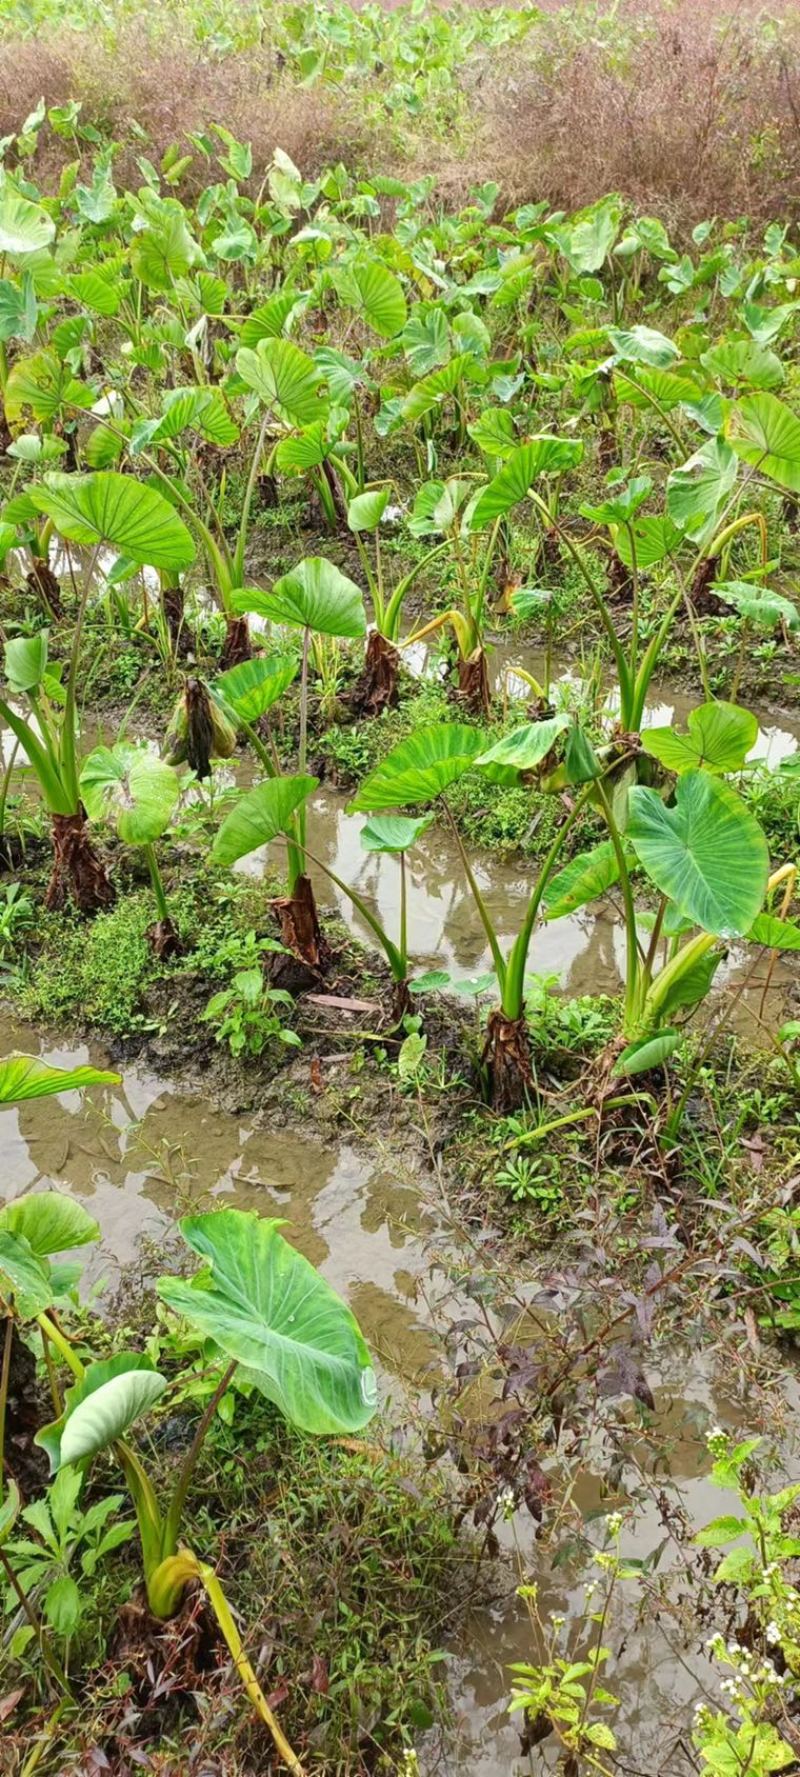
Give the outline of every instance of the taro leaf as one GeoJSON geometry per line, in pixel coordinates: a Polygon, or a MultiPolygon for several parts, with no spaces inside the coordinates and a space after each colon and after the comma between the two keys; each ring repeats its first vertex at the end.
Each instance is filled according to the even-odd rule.
{"type": "Polygon", "coordinates": [[[53,1475],[67,1464],[82,1461],[110,1447],[164,1392],[168,1381],[153,1366],[149,1358],[139,1353],[122,1352],[109,1359],[90,1364],[81,1379],[65,1391],[65,1411],[58,1419],[45,1426],[36,1435],[34,1442],[46,1451],[53,1475]]]}
{"type": "Polygon", "coordinates": [[[347,638],[358,637],[366,633],[366,615],[361,591],[355,583],[324,557],[310,557],[303,560],[295,568],[275,582],[270,592],[251,590],[235,594],[233,602],[237,612],[257,614],[273,622],[308,628],[317,633],[347,638]]]}
{"type": "Polygon", "coordinates": [[[32,1318],[49,1308],[53,1298],[53,1290],[48,1267],[34,1253],[27,1239],[0,1228],[0,1293],[4,1296],[13,1295],[17,1309],[24,1319],[32,1318]]]}
{"type": "Polygon", "coordinates": [[[679,348],[666,336],[657,330],[645,326],[637,325],[627,329],[610,327],[606,330],[615,356],[621,360],[664,370],[669,369],[681,356],[679,348]]]}
{"type": "Polygon", "coordinates": [[[128,475],[112,472],[72,475],[53,472],[46,477],[45,485],[30,488],[30,496],[38,510],[48,515],[62,536],[85,545],[108,544],[137,562],[169,571],[184,568],[194,560],[195,548],[190,532],[164,495],[128,475]]]}
{"type": "Polygon", "coordinates": [[[715,437],[707,441],[685,464],[670,473],[667,484],[667,509],[674,526],[696,538],[702,546],[709,541],[716,527],[718,517],[735,484],[737,475],[737,458],[724,439],[715,437]]]}
{"type": "Polygon", "coordinates": [[[703,771],[688,771],[677,780],[674,806],[668,808],[655,791],[638,785],[630,790],[627,834],[643,867],[660,891],[706,932],[725,937],[747,934],[763,904],[769,868],[768,846],[761,827],[736,792],[726,782],[703,771]]]}
{"type": "Polygon", "coordinates": [[[761,392],[746,397],[730,410],[725,426],[726,436],[736,455],[784,488],[800,492],[800,421],[791,408],[771,393],[761,392]]]}
{"type": "Polygon", "coordinates": [[[682,539],[682,533],[667,515],[639,515],[630,528],[623,526],[615,527],[612,534],[615,549],[624,565],[630,568],[633,564],[633,549],[638,570],[645,571],[657,564],[674,551],[682,539]],[[630,530],[633,534],[633,548],[631,544],[630,530]]]}
{"type": "Polygon", "coordinates": [[[375,530],[380,522],[389,499],[390,488],[384,487],[357,494],[349,502],[347,516],[348,528],[355,533],[375,530]]]}
{"type": "MultiPolygon", "coordinates": [[[[6,1542],[13,1529],[20,1511],[21,1499],[17,1485],[12,1477],[8,1476],[5,1482],[5,1491],[0,1493],[0,1547],[6,1542]]],[[[5,1718],[0,1709],[0,1722],[5,1718]]],[[[20,1697],[25,1693],[19,1692],[20,1697]]]]}
{"type": "Polygon", "coordinates": [[[431,970],[417,977],[409,982],[408,987],[410,994],[415,996],[444,990],[451,985],[451,977],[448,971],[441,970],[431,970]]]}
{"type": "Polygon", "coordinates": [[[612,1070],[612,1075],[618,1078],[632,1076],[661,1066],[675,1051],[681,1040],[680,1032],[670,1027],[651,1036],[633,1043],[627,1047],[618,1058],[612,1070]]]}
{"type": "Polygon", "coordinates": [[[579,908],[603,894],[619,880],[619,867],[614,847],[609,839],[570,860],[566,866],[550,879],[544,892],[545,920],[549,922],[575,912],[579,908]]]}
{"type": "Polygon", "coordinates": [[[236,367],[241,377],[265,405],[271,408],[288,424],[304,426],[324,416],[326,401],[320,394],[322,374],[310,357],[291,341],[281,338],[261,339],[255,350],[244,346],[237,352],[236,367]]]}
{"type": "Polygon", "coordinates": [[[318,779],[305,775],[266,779],[242,795],[223,822],[216,836],[212,850],[212,860],[221,865],[229,865],[276,838],[278,834],[286,832],[297,809],[317,785],[318,779]]]}
{"type": "Polygon", "coordinates": [[[694,946],[690,944],[684,947],[670,965],[670,978],[666,992],[662,990],[659,1001],[659,1016],[664,1019],[679,1009],[691,1007],[700,1003],[708,994],[715,974],[723,958],[723,952],[719,949],[713,949],[703,954],[695,954],[694,946]],[[682,961],[684,967],[677,967],[682,961]]]}
{"type": "Polygon", "coordinates": [[[600,271],[613,246],[618,232],[622,213],[621,201],[615,194],[599,201],[562,226],[552,228],[552,234],[560,250],[577,275],[600,271]]]}
{"type": "Polygon", "coordinates": [[[739,613],[742,618],[767,632],[772,632],[782,624],[789,630],[796,630],[800,625],[800,614],[794,602],[768,588],[738,581],[714,582],[713,592],[739,613]]]}
{"type": "Polygon", "coordinates": [[[348,306],[354,308],[361,318],[384,339],[392,339],[405,327],[408,316],[405,296],[399,278],[378,260],[364,259],[337,273],[336,282],[341,300],[348,306]]]}
{"type": "Polygon", "coordinates": [[[259,1218],[255,1213],[226,1209],[181,1219],[179,1226],[187,1243],[206,1263],[195,1279],[160,1278],[157,1288],[161,1299],[237,1363],[245,1365],[252,1380],[296,1428],[317,1435],[355,1434],[373,1417],[377,1404],[375,1377],[367,1347],[352,1312],[315,1268],[281,1236],[279,1220],[259,1218]]]}
{"type": "Polygon", "coordinates": [[[23,257],[47,247],[52,241],[56,233],[54,221],[43,208],[16,193],[8,184],[0,193],[0,256],[7,255],[13,258],[23,257]]]}
{"type": "Polygon", "coordinates": [[[794,952],[800,951],[800,925],[767,913],[760,913],[746,935],[748,941],[775,950],[794,952]]]}
{"type": "Polygon", "coordinates": [[[330,452],[331,445],[326,424],[321,420],[316,420],[301,433],[281,439],[275,451],[275,462],[279,471],[288,474],[303,474],[323,463],[330,452]]]}
{"type": "Polygon", "coordinates": [[[560,472],[577,464],[583,455],[583,443],[574,439],[564,439],[545,434],[537,436],[511,451],[503,467],[480,494],[471,514],[471,530],[480,530],[508,512],[526,497],[533,481],[543,472],[560,472]]]}
{"type": "Polygon", "coordinates": [[[743,382],[761,390],[777,388],[785,381],[785,374],[780,360],[775,353],[750,340],[721,341],[717,346],[701,354],[700,362],[714,378],[723,384],[733,386],[743,382]]]}
{"type": "Polygon", "coordinates": [[[62,412],[65,418],[73,419],[75,407],[90,407],[95,398],[93,392],[82,382],[75,377],[67,364],[61,362],[53,351],[44,350],[28,357],[16,359],[9,372],[3,396],[6,419],[13,424],[20,420],[25,410],[29,408],[37,422],[49,422],[62,412]]]}
{"type": "Polygon", "coordinates": [[[15,694],[32,691],[42,683],[47,669],[49,632],[45,629],[30,637],[16,637],[6,642],[4,653],[5,671],[9,689],[15,694]]]}
{"type": "Polygon", "coordinates": [[[112,820],[123,844],[150,845],[163,834],[169,824],[179,792],[179,780],[174,768],[145,746],[137,747],[121,742],[112,747],[98,747],[85,759],[80,776],[81,796],[92,821],[112,820]]]}
{"type": "Polygon", "coordinates": [[[722,701],[713,701],[692,709],[687,718],[687,733],[682,734],[670,726],[656,727],[643,731],[642,744],[645,751],[658,759],[667,769],[678,773],[702,767],[714,773],[736,772],[742,768],[758,737],[758,720],[752,713],[734,704],[722,701]]]}
{"type": "Polygon", "coordinates": [[[299,663],[295,657],[271,656],[255,656],[217,676],[211,687],[212,695],[220,702],[233,719],[251,724],[256,722],[273,707],[296,677],[299,663]]]}
{"type": "Polygon", "coordinates": [[[602,768],[592,745],[579,724],[575,723],[569,730],[565,751],[565,767],[568,781],[570,785],[584,784],[601,776],[602,768]]]}
{"type": "Polygon", "coordinates": [[[361,848],[367,852],[398,853],[408,850],[431,824],[434,817],[430,815],[414,818],[387,814],[375,815],[365,823],[360,835],[361,848]]]}
{"type": "Polygon", "coordinates": [[[371,812],[430,802],[474,766],[477,756],[484,748],[485,738],[480,731],[462,724],[436,724],[414,732],[397,747],[369,774],[349,806],[349,812],[371,812]]]}
{"type": "Polygon", "coordinates": [[[465,352],[457,355],[445,366],[432,372],[415,384],[399,405],[399,415],[404,420],[414,423],[443,404],[448,397],[456,394],[464,380],[475,380],[478,368],[473,353],[465,352]]]}
{"type": "Polygon", "coordinates": [[[497,742],[478,757],[475,763],[480,767],[497,764],[524,771],[535,769],[549,753],[559,735],[571,726],[571,718],[565,711],[537,723],[522,726],[497,742]]]}
{"type": "Polygon", "coordinates": [[[17,1103],[49,1096],[65,1091],[84,1088],[93,1085],[118,1085],[121,1078],[117,1073],[99,1070],[89,1066],[67,1069],[52,1067],[37,1057],[15,1054],[0,1060],[0,1105],[17,1103]]]}
{"type": "Polygon", "coordinates": [[[36,1257],[41,1258],[90,1243],[99,1238],[99,1225],[77,1201],[59,1192],[41,1192],[26,1195],[13,1200],[0,1209],[0,1230],[25,1240],[36,1257]]]}

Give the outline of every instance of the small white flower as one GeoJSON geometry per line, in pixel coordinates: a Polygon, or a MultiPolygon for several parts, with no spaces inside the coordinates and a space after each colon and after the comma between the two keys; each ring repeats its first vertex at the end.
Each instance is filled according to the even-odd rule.
{"type": "Polygon", "coordinates": [[[766,1626],[765,1635],[766,1639],[770,1644],[774,1645],[780,1642],[780,1631],[779,1627],[775,1621],[771,1620],[766,1626]]]}
{"type": "Polygon", "coordinates": [[[607,1531],[610,1537],[614,1537],[618,1535],[621,1529],[623,1520],[621,1512],[613,1512],[607,1516],[605,1521],[607,1531]]]}

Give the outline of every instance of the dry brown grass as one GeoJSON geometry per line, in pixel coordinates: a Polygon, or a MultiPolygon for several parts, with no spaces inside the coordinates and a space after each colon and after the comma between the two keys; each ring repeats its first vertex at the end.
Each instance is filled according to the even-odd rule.
{"type": "MultiPolygon", "coordinates": [[[[515,65],[497,71],[480,96],[482,154],[510,193],[519,198],[542,197],[570,209],[589,203],[606,191],[618,190],[643,207],[669,218],[680,229],[710,216],[766,218],[797,215],[800,202],[800,9],[795,0],[764,5],[758,0],[649,0],[629,0],[620,21],[633,27],[635,41],[619,63],[614,48],[563,47],[557,14],[535,65],[515,65]]],[[[569,0],[562,0],[556,12],[570,11],[569,0]]]]}
{"type": "MultiPolygon", "coordinates": [[[[146,131],[152,159],[189,131],[220,121],[253,147],[256,180],[280,144],[308,175],[339,158],[358,170],[435,171],[444,201],[459,202],[475,181],[496,177],[510,200],[541,198],[572,209],[614,189],[683,230],[706,216],[796,217],[800,200],[800,0],[623,0],[618,29],[588,41],[572,29],[579,0],[544,0],[550,17],[526,43],[492,59],[480,49],[460,71],[470,128],[456,145],[418,127],[403,148],[365,122],[357,82],[340,89],[295,87],[269,44],[239,56],[206,58],[188,38],[150,36],[146,26],[122,35],[114,54],[86,36],[61,36],[49,42],[0,42],[0,134],[11,133],[43,94],[49,105],[82,98],[85,117],[101,123],[123,144],[119,176],[136,178],[135,157],[144,147],[130,127],[133,119],[146,131]]],[[[43,184],[52,181],[73,147],[48,137],[33,169],[43,184]]],[[[195,171],[204,183],[209,171],[198,160],[195,171]]]]}
{"type": "MultiPolygon", "coordinates": [[[[0,42],[0,135],[14,131],[43,95],[48,106],[81,99],[85,116],[122,144],[119,175],[135,177],[135,154],[145,152],[156,159],[189,131],[202,131],[216,121],[253,146],[254,170],[259,177],[280,145],[308,175],[346,153],[360,154],[358,131],[351,111],[327,89],[311,93],[287,84],[270,48],[214,59],[205,58],[189,40],[172,39],[169,47],[148,44],[132,33],[122,36],[113,54],[82,35],[62,36],[48,46],[32,40],[0,42]],[[133,121],[147,134],[147,146],[130,130],[133,121]]],[[[45,185],[74,154],[72,143],[45,136],[34,167],[38,179],[45,185]]],[[[202,184],[209,172],[197,162],[202,184]]]]}

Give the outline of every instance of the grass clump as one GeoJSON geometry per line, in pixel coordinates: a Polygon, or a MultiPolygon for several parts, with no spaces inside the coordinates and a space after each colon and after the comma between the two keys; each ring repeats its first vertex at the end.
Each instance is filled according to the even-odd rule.
{"type": "Polygon", "coordinates": [[[116,1036],[124,1036],[142,1026],[141,999],[148,984],[154,979],[160,968],[145,935],[153,920],[152,898],[146,893],[135,892],[120,900],[112,909],[88,923],[69,913],[42,915],[37,930],[39,948],[17,990],[20,1009],[29,1017],[58,1025],[97,1026],[116,1036]]]}

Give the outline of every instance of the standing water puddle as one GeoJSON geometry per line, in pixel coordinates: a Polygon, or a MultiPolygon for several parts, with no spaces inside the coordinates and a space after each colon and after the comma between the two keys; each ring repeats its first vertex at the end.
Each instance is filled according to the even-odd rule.
{"type": "MultiPolygon", "coordinates": [[[[368,1161],[352,1146],[276,1131],[253,1116],[235,1116],[134,1063],[119,1086],[0,1110],[0,1174],[4,1199],[54,1185],[77,1195],[101,1223],[101,1252],[88,1267],[90,1281],[113,1283],[124,1265],[153,1276],[172,1221],[192,1204],[219,1200],[287,1217],[287,1234],[350,1302],[378,1359],[384,1404],[416,1398],[424,1415],[430,1378],[443,1368],[436,1324],[438,1273],[430,1274],[433,1245],[453,1252],[453,1238],[406,1163],[394,1164],[389,1154],[368,1161]]],[[[519,1578],[539,1580],[541,1609],[580,1622],[583,1581],[596,1573],[583,1552],[553,1566],[551,1550],[537,1550],[531,1522],[524,1514],[502,1530],[507,1559],[475,1579],[478,1603],[461,1623],[447,1664],[457,1743],[430,1768],[467,1777],[520,1777],[532,1768],[507,1709],[510,1663],[538,1658],[525,1609],[514,1591],[519,1578]]],[[[660,1572],[680,1561],[680,1549],[667,1536],[657,1497],[663,1491],[696,1528],[732,1505],[705,1477],[709,1464],[704,1435],[713,1422],[733,1431],[754,1431],[758,1403],[749,1406],[744,1368],[727,1349],[724,1363],[687,1345],[679,1350],[661,1347],[647,1370],[657,1409],[650,1432],[628,1420],[627,1457],[612,1504],[627,1494],[639,1502],[634,1527],[623,1539],[623,1553],[643,1558],[663,1543],[660,1572]]],[[[681,1774],[691,1768],[683,1753],[699,1685],[710,1682],[701,1643],[708,1630],[697,1624],[687,1645],[668,1612],[638,1623],[636,1588],[624,1586],[604,1637],[613,1655],[606,1682],[622,1699],[615,1726],[622,1752],[647,1771],[681,1774]]],[[[0,1054],[18,1048],[63,1066],[106,1061],[101,1051],[82,1045],[43,1041],[25,1026],[0,1020],[0,1054]]],[[[602,1438],[598,1432],[597,1462],[581,1471],[563,1525],[574,1533],[604,1509],[602,1438]]],[[[783,1378],[787,1413],[796,1417],[800,1397],[791,1377],[783,1378]]],[[[457,1312],[474,1319],[476,1307],[466,1293],[456,1303],[457,1312]]],[[[593,1544],[603,1540],[590,1521],[585,1530],[593,1544]]]]}

